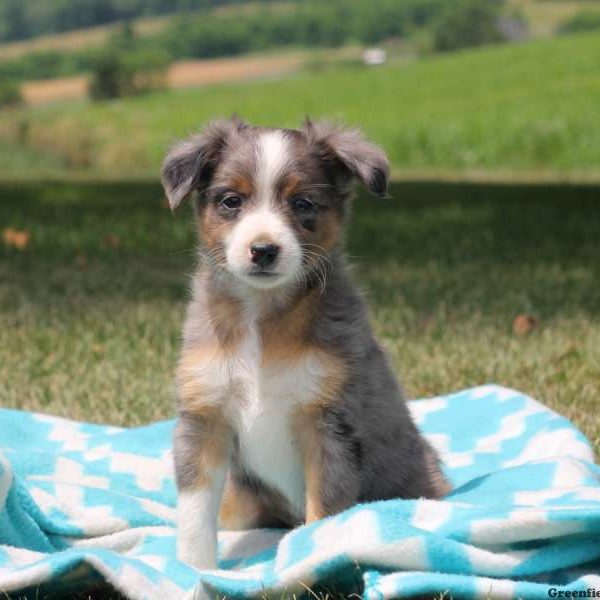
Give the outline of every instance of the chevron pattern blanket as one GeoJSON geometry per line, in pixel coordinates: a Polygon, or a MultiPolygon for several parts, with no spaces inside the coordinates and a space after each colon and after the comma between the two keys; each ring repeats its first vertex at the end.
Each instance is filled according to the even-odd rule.
{"type": "Polygon", "coordinates": [[[69,592],[84,590],[104,579],[131,599],[286,597],[322,589],[354,591],[369,600],[445,593],[448,598],[521,598],[576,597],[600,591],[600,468],[594,464],[590,443],[570,422],[518,391],[491,385],[410,403],[419,426],[439,451],[455,490],[444,500],[396,500],[357,506],[337,516],[292,531],[264,530],[219,533],[219,570],[200,573],[175,560],[175,492],[170,452],[173,421],[126,429],[75,422],[45,415],[0,409],[0,591],[18,596],[29,592],[40,597],[47,591],[68,597],[69,592]]]}

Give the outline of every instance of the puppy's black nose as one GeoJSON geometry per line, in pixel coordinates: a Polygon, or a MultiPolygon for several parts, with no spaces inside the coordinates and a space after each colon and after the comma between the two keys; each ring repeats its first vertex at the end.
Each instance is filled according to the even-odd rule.
{"type": "Polygon", "coordinates": [[[257,242],[251,244],[251,248],[250,249],[252,262],[262,268],[270,266],[275,260],[279,252],[279,246],[271,243],[257,242]]]}

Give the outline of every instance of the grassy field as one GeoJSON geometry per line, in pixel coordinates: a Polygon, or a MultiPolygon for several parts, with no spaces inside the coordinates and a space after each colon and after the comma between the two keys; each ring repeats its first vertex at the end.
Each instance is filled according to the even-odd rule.
{"type": "Polygon", "coordinates": [[[353,65],[317,68],[280,80],[221,85],[191,90],[176,90],[133,99],[103,104],[71,103],[23,110],[0,122],[0,140],[26,145],[29,149],[54,155],[66,167],[100,171],[155,172],[167,145],[212,117],[237,112],[256,123],[295,125],[307,114],[337,118],[361,125],[388,150],[396,171],[420,169],[551,171],[566,174],[600,174],[600,34],[588,34],[464,52],[408,63],[394,62],[376,69],[353,65]]]}
{"type": "MultiPolygon", "coordinates": [[[[368,292],[374,323],[411,397],[432,395],[492,381],[524,390],[574,420],[600,448],[600,286],[598,188],[558,186],[497,186],[403,183],[392,186],[393,200],[358,199],[348,244],[357,279],[368,292]],[[511,325],[518,314],[533,315],[540,323],[527,335],[516,335],[511,325]]],[[[173,218],[163,204],[161,191],[155,183],[87,184],[58,183],[5,185],[0,190],[0,224],[27,234],[19,250],[11,240],[0,242],[0,396],[3,406],[43,411],[79,419],[132,425],[172,416],[172,379],[187,291],[187,278],[195,259],[191,220],[187,210],[173,218]]]]}

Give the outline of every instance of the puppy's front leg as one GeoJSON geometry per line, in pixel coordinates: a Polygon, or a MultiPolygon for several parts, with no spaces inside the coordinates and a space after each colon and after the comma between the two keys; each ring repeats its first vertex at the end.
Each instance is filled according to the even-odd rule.
{"type": "Polygon", "coordinates": [[[360,491],[361,447],[347,423],[342,412],[331,408],[318,405],[310,405],[302,408],[296,415],[295,424],[296,435],[301,447],[304,469],[306,497],[306,522],[310,523],[340,512],[356,504],[359,498],[360,491]]]}
{"type": "Polygon", "coordinates": [[[174,447],[175,468],[178,490],[178,510],[177,557],[184,562],[199,569],[215,569],[217,564],[217,521],[229,460],[231,445],[231,431],[219,407],[206,406],[199,410],[181,413],[175,430],[174,447]]]}

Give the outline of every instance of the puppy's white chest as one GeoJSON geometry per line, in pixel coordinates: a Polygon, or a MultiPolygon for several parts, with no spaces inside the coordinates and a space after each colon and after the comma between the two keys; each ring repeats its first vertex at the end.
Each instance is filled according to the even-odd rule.
{"type": "Polygon", "coordinates": [[[323,370],[316,356],[308,353],[297,360],[276,362],[268,366],[262,365],[259,351],[256,364],[246,364],[241,373],[242,393],[234,409],[236,431],[239,442],[239,459],[246,468],[286,497],[291,507],[300,518],[304,515],[305,496],[304,473],[301,451],[294,429],[295,414],[302,405],[309,404],[318,397],[324,375],[323,370]]]}
{"type": "Polygon", "coordinates": [[[293,430],[292,420],[298,400],[293,391],[281,386],[281,376],[271,377],[261,377],[257,386],[245,399],[240,408],[237,432],[240,447],[239,458],[247,469],[286,497],[292,508],[299,516],[304,513],[304,479],[301,452],[293,430]]]}

